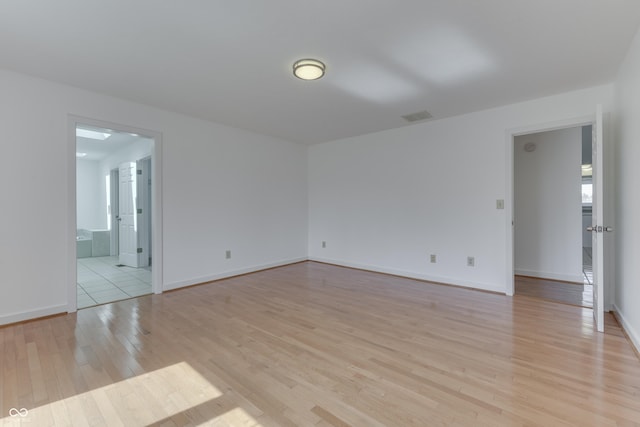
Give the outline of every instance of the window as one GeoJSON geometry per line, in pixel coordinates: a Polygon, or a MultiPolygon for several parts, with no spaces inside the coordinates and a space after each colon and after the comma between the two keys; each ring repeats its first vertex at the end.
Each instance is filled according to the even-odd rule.
{"type": "Polygon", "coordinates": [[[585,205],[592,205],[593,195],[593,190],[592,185],[593,185],[591,181],[587,182],[583,181],[582,186],[582,204],[585,205]]]}

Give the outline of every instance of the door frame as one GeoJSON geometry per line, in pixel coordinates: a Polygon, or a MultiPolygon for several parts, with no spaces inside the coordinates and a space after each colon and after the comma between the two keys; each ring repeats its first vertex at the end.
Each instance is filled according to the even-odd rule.
{"type": "Polygon", "coordinates": [[[70,208],[67,224],[67,278],[68,282],[67,293],[67,311],[71,313],[77,311],[77,251],[76,244],[77,222],[76,166],[76,126],[85,125],[115,130],[114,131],[137,134],[154,140],[151,159],[152,165],[152,239],[154,262],[152,269],[152,292],[159,295],[163,291],[162,212],[162,138],[161,132],[90,118],[69,114],[67,122],[68,135],[67,152],[67,204],[70,208]]]}
{"type": "MultiPolygon", "coordinates": [[[[506,131],[506,169],[505,210],[506,262],[505,293],[509,296],[513,296],[515,292],[514,272],[515,274],[514,238],[514,149],[515,137],[535,133],[558,130],[589,125],[594,125],[595,115],[595,109],[594,114],[559,121],[543,123],[508,129],[506,131]]],[[[607,291],[607,287],[604,287],[606,296],[607,291]]]]}
{"type": "Polygon", "coordinates": [[[151,228],[153,224],[152,219],[150,215],[152,211],[152,197],[153,185],[150,173],[152,169],[152,156],[146,156],[136,161],[136,168],[141,171],[141,180],[138,180],[137,185],[138,185],[137,192],[141,196],[139,206],[142,210],[139,220],[142,230],[141,235],[142,239],[139,238],[139,245],[144,250],[139,255],[139,265],[146,267],[153,267],[151,263],[152,245],[152,232],[151,228]]]}

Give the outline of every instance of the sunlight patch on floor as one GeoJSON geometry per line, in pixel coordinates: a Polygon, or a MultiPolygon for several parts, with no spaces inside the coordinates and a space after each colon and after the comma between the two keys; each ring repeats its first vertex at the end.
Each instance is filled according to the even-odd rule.
{"type": "MultiPolygon", "coordinates": [[[[186,362],[181,362],[173,365],[64,399],[34,408],[11,408],[10,412],[0,419],[0,426],[49,425],[147,425],[158,422],[211,402],[221,397],[223,393],[209,382],[186,362]]],[[[237,425],[259,426],[256,420],[239,407],[219,415],[216,419],[222,419],[226,422],[237,422],[237,425]]]]}
{"type": "Polygon", "coordinates": [[[238,407],[205,423],[198,424],[198,426],[217,426],[252,427],[264,427],[243,409],[238,407]]]}

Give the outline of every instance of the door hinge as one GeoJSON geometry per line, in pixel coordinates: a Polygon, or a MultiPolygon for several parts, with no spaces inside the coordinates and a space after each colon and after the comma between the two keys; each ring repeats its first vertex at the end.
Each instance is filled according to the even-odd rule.
{"type": "Polygon", "coordinates": [[[137,253],[142,253],[143,252],[143,248],[137,248],[137,253]]]}

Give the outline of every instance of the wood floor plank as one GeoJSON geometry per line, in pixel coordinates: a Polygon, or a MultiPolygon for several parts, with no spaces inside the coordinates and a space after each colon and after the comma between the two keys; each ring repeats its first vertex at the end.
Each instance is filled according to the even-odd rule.
{"type": "Polygon", "coordinates": [[[511,297],[310,262],[305,262],[158,295],[153,295],[82,310],[77,313],[0,328],[0,426],[21,424],[8,414],[11,408],[27,408],[29,425],[179,426],[194,425],[241,426],[552,426],[640,426],[640,361],[616,321],[607,315],[604,334],[595,332],[591,309],[554,303],[525,296],[511,297]]]}
{"type": "Polygon", "coordinates": [[[585,280],[585,283],[578,283],[559,281],[548,279],[544,279],[533,277],[516,275],[514,278],[515,289],[515,293],[519,295],[533,297],[573,305],[584,307],[591,308],[593,304],[593,287],[591,283],[585,280]]]}

